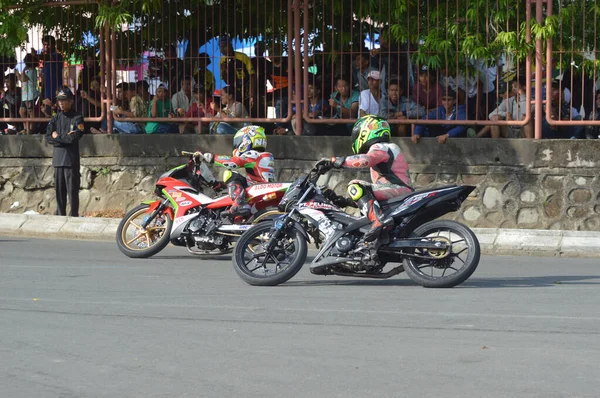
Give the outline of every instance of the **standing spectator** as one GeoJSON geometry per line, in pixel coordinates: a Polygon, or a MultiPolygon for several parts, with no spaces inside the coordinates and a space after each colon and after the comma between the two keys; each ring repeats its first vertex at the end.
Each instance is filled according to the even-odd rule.
{"type": "MultiPolygon", "coordinates": [[[[229,118],[248,118],[248,113],[244,105],[236,99],[236,91],[233,87],[227,86],[221,89],[220,109],[215,109],[216,115],[214,116],[225,120],[229,118]]],[[[232,122],[223,122],[213,122],[210,129],[213,134],[235,134],[240,129],[246,126],[248,123],[232,122]]],[[[216,108],[217,104],[213,101],[213,107],[216,108]]]]}
{"type": "Polygon", "coordinates": [[[43,98],[47,98],[54,102],[54,96],[57,91],[63,84],[63,56],[56,50],[56,41],[54,37],[50,35],[47,35],[42,38],[43,48],[42,58],[43,64],[42,70],[43,74],[42,84],[43,88],[43,98]]]}
{"type": "Polygon", "coordinates": [[[80,167],[79,141],[85,131],[83,116],[72,108],[73,102],[73,94],[67,86],[60,88],[56,97],[58,102],[59,111],[51,120],[47,127],[46,134],[46,142],[54,147],[52,166],[55,168],[54,177],[57,205],[56,215],[66,216],[67,195],[70,203],[70,216],[78,217],[79,211],[80,167]]]}
{"type": "Polygon", "coordinates": [[[385,26],[380,30],[379,37],[379,48],[373,48],[371,51],[371,65],[382,72],[382,82],[389,80],[407,81],[412,86],[414,83],[414,72],[408,57],[408,49],[406,44],[401,44],[396,41],[392,41],[389,27],[385,26]]]}
{"type": "Polygon", "coordinates": [[[256,83],[253,77],[255,73],[250,59],[245,53],[234,51],[231,40],[229,36],[225,36],[220,39],[220,51],[222,55],[219,63],[221,78],[226,82],[228,86],[232,88],[241,94],[240,98],[245,104],[251,108],[254,103],[256,92],[256,83]]]}
{"type": "MultiPolygon", "coordinates": [[[[148,109],[148,117],[155,118],[160,118],[173,117],[174,115],[171,108],[171,103],[168,96],[168,92],[165,86],[159,86],[156,91],[156,95],[152,100],[148,109]]],[[[145,128],[147,134],[178,133],[178,128],[176,124],[161,122],[147,122],[145,128]]]]}
{"type": "MultiPolygon", "coordinates": [[[[355,56],[354,69],[354,88],[361,92],[369,88],[368,82],[368,78],[369,74],[373,71],[378,71],[373,67],[370,64],[369,52],[365,49],[364,49],[359,53],[355,56]]],[[[381,74],[379,79],[381,81],[381,74]]]]}
{"type": "Polygon", "coordinates": [[[266,48],[263,41],[256,41],[254,48],[254,53],[255,55],[251,60],[252,67],[255,73],[252,79],[256,81],[256,103],[249,110],[251,117],[255,117],[262,118],[266,117],[266,108],[267,86],[268,72],[270,69],[270,62],[264,55],[266,48]]]}
{"type": "MultiPolygon", "coordinates": [[[[34,112],[39,94],[38,87],[38,73],[37,66],[39,62],[36,56],[32,53],[28,53],[24,58],[25,69],[20,74],[16,68],[15,73],[21,82],[22,98],[21,106],[19,112],[22,119],[35,117],[34,112]]],[[[29,134],[36,128],[37,124],[30,122],[24,122],[24,130],[20,133],[29,134]]]]}
{"type": "Polygon", "coordinates": [[[125,98],[129,100],[129,111],[123,110],[121,108],[117,108],[113,113],[115,117],[114,124],[114,129],[123,134],[144,134],[144,122],[130,122],[126,120],[129,117],[141,118],[147,115],[147,108],[142,98],[137,93],[136,83],[129,83],[125,86],[125,90],[124,92],[125,98]]]}
{"type": "MultiPolygon", "coordinates": [[[[183,60],[178,57],[176,45],[168,45],[164,50],[164,60],[162,63],[162,80],[168,82],[165,88],[170,89],[173,91],[179,86],[179,82],[186,76],[185,65],[183,60]]],[[[192,71],[187,71],[188,76],[192,71]]]]}
{"type": "MultiPolygon", "coordinates": [[[[465,105],[456,105],[456,92],[449,90],[441,98],[443,106],[435,109],[423,118],[430,120],[467,120],[465,105]]],[[[411,139],[416,144],[422,135],[430,137],[437,137],[438,143],[444,144],[449,137],[460,137],[465,135],[466,127],[461,125],[417,125],[411,139]]]]}
{"type": "Polygon", "coordinates": [[[273,88],[273,90],[271,94],[272,102],[275,108],[276,118],[284,118],[288,116],[288,104],[289,88],[290,84],[288,80],[289,73],[288,68],[288,58],[282,56],[282,42],[274,42],[269,49],[269,56],[270,62],[268,65],[267,74],[267,78],[273,88]]]}
{"type": "MultiPolygon", "coordinates": [[[[425,109],[404,95],[404,90],[401,84],[396,80],[392,80],[388,86],[387,95],[384,96],[379,107],[379,116],[388,119],[405,120],[410,119],[419,119],[426,114],[425,109]]],[[[392,134],[402,137],[408,136],[408,125],[404,124],[394,124],[389,120],[392,134]]]]}
{"type": "Polygon", "coordinates": [[[424,108],[425,108],[428,113],[443,105],[441,99],[445,89],[438,83],[435,75],[429,70],[428,66],[425,65],[421,67],[418,76],[418,81],[414,87],[412,93],[413,100],[424,108]]]}
{"type": "Polygon", "coordinates": [[[96,58],[95,49],[90,49],[85,52],[85,59],[83,63],[83,67],[79,74],[78,92],[82,91],[86,91],[90,89],[90,84],[95,78],[100,76],[100,65],[96,58]]]}
{"type": "Polygon", "coordinates": [[[172,96],[171,102],[173,109],[176,114],[181,113],[185,114],[188,110],[190,106],[192,97],[192,89],[196,83],[194,79],[189,76],[185,76],[182,81],[180,90],[172,96]],[[181,108],[182,112],[179,111],[181,108]]]}
{"type": "Polygon", "coordinates": [[[215,78],[212,72],[208,68],[208,66],[211,62],[208,54],[204,52],[199,54],[198,63],[198,68],[194,75],[199,86],[204,88],[205,94],[207,96],[212,96],[215,89],[215,78]]]}
{"type": "Polygon", "coordinates": [[[379,103],[382,97],[381,86],[380,71],[373,70],[369,72],[367,79],[369,89],[361,91],[359,102],[359,118],[370,114],[376,116],[379,112],[379,103]]]}

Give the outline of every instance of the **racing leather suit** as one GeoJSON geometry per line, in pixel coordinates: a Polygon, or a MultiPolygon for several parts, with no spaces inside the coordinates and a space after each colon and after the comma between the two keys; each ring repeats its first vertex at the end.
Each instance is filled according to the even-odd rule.
{"type": "Polygon", "coordinates": [[[246,203],[245,192],[246,187],[260,183],[265,183],[274,182],[275,178],[274,162],[274,158],[272,154],[268,152],[260,152],[252,150],[241,153],[236,149],[232,156],[216,155],[212,158],[212,162],[217,165],[227,169],[224,174],[223,182],[227,184],[229,196],[234,203],[228,213],[233,217],[238,216],[247,217],[250,213],[250,206],[246,203]],[[236,171],[244,168],[246,172],[245,178],[236,171]]]}
{"type": "Polygon", "coordinates": [[[361,180],[351,180],[348,186],[349,197],[355,202],[363,214],[367,216],[372,223],[370,231],[365,234],[364,241],[368,242],[376,240],[384,227],[393,224],[393,219],[384,217],[379,204],[377,200],[386,200],[415,190],[409,185],[410,181],[408,166],[398,146],[393,143],[378,143],[371,145],[367,153],[341,158],[332,158],[332,166],[339,168],[370,168],[372,183],[361,180]]]}

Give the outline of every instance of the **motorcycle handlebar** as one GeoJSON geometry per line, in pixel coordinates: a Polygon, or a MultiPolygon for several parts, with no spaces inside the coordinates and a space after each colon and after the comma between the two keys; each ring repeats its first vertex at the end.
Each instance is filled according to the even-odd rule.
{"type": "Polygon", "coordinates": [[[192,159],[197,163],[201,163],[203,160],[203,158],[199,152],[195,152],[181,151],[181,155],[184,156],[189,156],[191,160],[192,159]]]}

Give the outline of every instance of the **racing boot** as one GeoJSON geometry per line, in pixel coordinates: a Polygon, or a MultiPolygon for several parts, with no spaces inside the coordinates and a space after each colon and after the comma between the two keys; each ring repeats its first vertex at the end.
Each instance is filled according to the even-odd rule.
{"type": "Polygon", "coordinates": [[[362,214],[366,215],[372,223],[370,229],[358,243],[357,247],[372,248],[377,249],[379,245],[379,239],[383,230],[388,227],[394,224],[393,218],[384,215],[377,200],[370,194],[363,196],[356,202],[362,214]]]}
{"type": "Polygon", "coordinates": [[[240,184],[236,182],[231,182],[227,184],[228,188],[228,192],[230,197],[234,203],[228,210],[223,213],[223,215],[230,218],[231,220],[238,221],[245,219],[251,215],[251,207],[246,203],[245,196],[245,192],[244,187],[240,184]]]}

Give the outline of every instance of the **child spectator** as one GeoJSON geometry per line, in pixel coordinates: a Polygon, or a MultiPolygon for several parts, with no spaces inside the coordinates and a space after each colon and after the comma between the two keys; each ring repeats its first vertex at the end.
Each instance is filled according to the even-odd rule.
{"type": "MultiPolygon", "coordinates": [[[[456,92],[449,90],[440,98],[443,105],[427,114],[423,119],[432,120],[467,120],[466,113],[466,109],[464,105],[456,105],[456,92]]],[[[438,143],[444,144],[449,137],[460,137],[465,135],[466,127],[461,125],[417,125],[411,140],[416,144],[422,135],[429,137],[437,137],[438,143]]]]}
{"type": "Polygon", "coordinates": [[[425,64],[420,70],[418,77],[418,81],[415,85],[412,92],[412,97],[415,102],[423,107],[428,112],[435,110],[443,105],[441,99],[445,89],[438,83],[436,77],[425,64]]]}
{"type": "MultiPolygon", "coordinates": [[[[155,96],[151,102],[148,111],[148,117],[155,118],[173,117],[174,115],[171,109],[171,103],[168,96],[168,92],[165,86],[162,85],[157,88],[155,96]]],[[[145,127],[146,134],[178,133],[178,128],[176,124],[161,122],[148,122],[145,127]]]]}
{"type": "MultiPolygon", "coordinates": [[[[247,110],[243,104],[236,99],[236,92],[234,88],[230,86],[226,86],[221,89],[220,109],[218,109],[216,104],[212,106],[216,113],[216,117],[223,119],[234,118],[247,118],[248,114],[247,110]]],[[[211,128],[210,129],[213,134],[235,134],[240,129],[246,126],[248,123],[230,122],[216,122],[211,124],[211,128]]]]}
{"type": "MultiPolygon", "coordinates": [[[[80,90],[80,96],[82,100],[82,113],[84,117],[101,117],[103,93],[101,91],[101,80],[99,76],[95,76],[89,83],[89,90],[80,90]]],[[[95,133],[102,133],[102,131],[97,130],[102,127],[100,122],[87,122],[86,125],[90,132],[95,133]]]]}
{"type": "Polygon", "coordinates": [[[389,120],[392,134],[397,136],[404,137],[408,135],[408,124],[395,124],[390,122],[395,119],[400,120],[415,119],[419,119],[426,114],[425,109],[404,95],[404,90],[401,84],[396,80],[391,80],[387,90],[387,94],[382,99],[379,109],[379,116],[389,120]]]}
{"type": "Polygon", "coordinates": [[[371,70],[368,75],[367,80],[369,88],[365,90],[361,91],[359,102],[359,118],[369,114],[376,115],[379,113],[379,103],[382,97],[381,88],[381,81],[380,72],[375,70],[371,70]]]}
{"type": "MultiPolygon", "coordinates": [[[[15,73],[21,82],[22,102],[19,111],[21,118],[30,118],[35,117],[34,111],[39,94],[38,87],[38,73],[37,66],[40,62],[33,53],[28,53],[24,58],[25,69],[20,73],[15,68],[15,73]]],[[[24,134],[30,134],[36,128],[37,124],[30,122],[24,122],[24,129],[19,133],[24,134]]]]}

